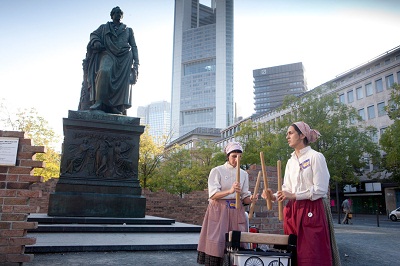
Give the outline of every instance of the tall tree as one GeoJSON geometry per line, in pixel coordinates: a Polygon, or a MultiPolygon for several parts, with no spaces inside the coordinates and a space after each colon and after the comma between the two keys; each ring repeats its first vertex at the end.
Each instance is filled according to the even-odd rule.
{"type": "Polygon", "coordinates": [[[156,143],[152,137],[149,133],[149,129],[150,128],[146,127],[144,133],[140,137],[139,160],[139,178],[142,188],[147,188],[149,180],[153,177],[162,159],[164,152],[164,141],[156,143]]]}
{"type": "MultiPolygon", "coordinates": [[[[297,121],[304,121],[314,128],[319,130],[322,136],[316,143],[310,144],[314,149],[324,154],[326,158],[331,176],[333,181],[349,183],[358,183],[358,175],[362,174],[364,165],[366,165],[365,158],[369,158],[373,161],[375,165],[379,165],[380,154],[377,144],[373,142],[370,135],[377,130],[372,128],[363,127],[361,118],[354,108],[338,102],[336,94],[323,95],[322,88],[317,88],[300,98],[292,97],[288,97],[278,111],[289,109],[292,111],[284,115],[275,121],[269,122],[262,126],[253,127],[253,132],[246,132],[245,136],[252,136],[252,138],[245,138],[245,147],[249,146],[248,141],[254,141],[252,145],[263,151],[266,163],[270,165],[275,165],[277,160],[281,160],[284,166],[292,151],[288,145],[285,137],[287,128],[293,123],[297,121]],[[357,126],[356,121],[360,122],[357,126]]],[[[251,157],[248,150],[245,150],[246,157],[251,157]]],[[[236,135],[241,136],[240,130],[236,135]]]]}
{"type": "Polygon", "coordinates": [[[386,128],[380,139],[380,143],[383,150],[386,153],[383,160],[383,164],[386,169],[391,173],[394,181],[400,182],[400,123],[400,84],[394,84],[391,89],[391,96],[388,107],[386,105],[386,110],[390,119],[394,120],[393,124],[386,128]]]}
{"type": "Polygon", "coordinates": [[[177,145],[169,149],[165,152],[161,162],[156,173],[149,184],[149,188],[152,190],[165,190],[170,193],[179,195],[181,198],[185,194],[197,190],[203,190],[207,188],[208,175],[211,169],[212,168],[225,162],[225,156],[213,142],[204,140],[197,143],[193,149],[189,150],[177,145]]]}
{"type": "Polygon", "coordinates": [[[163,159],[158,170],[156,174],[149,183],[149,187],[153,190],[164,190],[172,194],[177,194],[181,196],[186,193],[189,193],[191,190],[191,178],[187,175],[188,171],[184,169],[192,169],[192,162],[190,154],[190,151],[179,146],[174,146],[167,151],[169,152],[165,152],[163,159]]]}

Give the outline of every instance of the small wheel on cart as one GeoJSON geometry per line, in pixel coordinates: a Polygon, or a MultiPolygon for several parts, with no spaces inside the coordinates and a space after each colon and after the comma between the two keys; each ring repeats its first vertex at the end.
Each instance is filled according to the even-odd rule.
{"type": "Polygon", "coordinates": [[[270,266],[284,266],[284,264],[278,260],[274,260],[272,261],[267,265],[270,266]]]}
{"type": "Polygon", "coordinates": [[[254,256],[250,257],[245,261],[245,262],[244,266],[264,266],[264,264],[262,260],[258,257],[254,256]]]}

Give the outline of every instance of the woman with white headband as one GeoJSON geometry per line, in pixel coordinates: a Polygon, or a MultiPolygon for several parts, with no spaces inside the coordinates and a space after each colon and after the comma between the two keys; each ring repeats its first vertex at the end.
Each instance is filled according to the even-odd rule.
{"type": "MultiPolygon", "coordinates": [[[[296,122],[289,127],[286,134],[286,138],[290,147],[295,149],[286,165],[282,190],[273,194],[271,188],[267,190],[273,201],[281,201],[288,200],[284,210],[284,233],[297,235],[297,254],[296,258],[298,266],[311,265],[327,266],[336,265],[340,265],[340,259],[338,258],[336,242],[334,238],[334,234],[330,232],[331,215],[327,211],[328,205],[324,201],[327,197],[330,176],[324,155],[312,149],[309,145],[317,140],[321,134],[317,130],[311,129],[309,125],[303,122],[296,122]]],[[[264,191],[261,197],[266,198],[266,192],[264,191]]]]}
{"type": "Polygon", "coordinates": [[[225,234],[233,230],[247,232],[248,228],[245,210],[242,204],[250,204],[252,197],[249,187],[248,173],[240,168],[240,183],[236,182],[237,168],[241,166],[237,164],[237,160],[242,154],[243,150],[241,146],[238,142],[229,142],[224,151],[227,157],[226,163],[220,166],[213,168],[210,172],[208,180],[209,202],[202,226],[198,247],[198,254],[197,263],[213,266],[211,265],[222,265],[225,246],[225,234]],[[236,192],[240,194],[240,201],[235,208],[236,201],[236,192]]]}

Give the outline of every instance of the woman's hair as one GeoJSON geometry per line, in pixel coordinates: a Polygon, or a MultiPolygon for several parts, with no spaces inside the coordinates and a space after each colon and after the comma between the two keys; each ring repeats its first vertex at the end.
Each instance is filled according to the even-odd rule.
{"type": "Polygon", "coordinates": [[[121,7],[117,6],[113,8],[110,13],[111,19],[113,17],[114,13],[118,10],[122,11],[121,12],[122,17],[123,15],[123,11],[119,8],[121,7]]]}
{"type": "Polygon", "coordinates": [[[226,159],[228,162],[229,157],[231,153],[242,153],[242,151],[240,150],[232,150],[234,151],[230,151],[227,155],[226,153],[226,159]]]}
{"type": "Polygon", "coordinates": [[[303,139],[303,141],[304,145],[308,146],[309,144],[309,142],[307,138],[301,131],[297,126],[296,124],[295,124],[290,125],[294,128],[299,135],[302,134],[306,137],[303,139]]]}

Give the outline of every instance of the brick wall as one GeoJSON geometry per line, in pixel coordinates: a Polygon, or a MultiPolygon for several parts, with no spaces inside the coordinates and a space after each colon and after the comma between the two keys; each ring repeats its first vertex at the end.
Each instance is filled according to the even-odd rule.
{"type": "Polygon", "coordinates": [[[36,243],[36,239],[27,237],[27,230],[38,227],[36,222],[27,222],[28,214],[38,212],[39,207],[30,203],[31,198],[37,198],[42,196],[42,192],[29,190],[32,183],[42,181],[42,177],[33,176],[33,168],[43,168],[45,163],[35,160],[35,154],[45,152],[45,148],[41,146],[32,146],[31,140],[26,138],[23,132],[5,131],[0,131],[0,137],[10,137],[19,139],[16,166],[0,166],[0,200],[1,204],[0,211],[0,265],[20,265],[26,262],[30,262],[33,258],[33,254],[24,254],[25,249],[25,245],[31,245],[36,243]]]}
{"type": "Polygon", "coordinates": [[[57,178],[54,178],[50,179],[45,182],[39,182],[32,184],[31,188],[29,188],[33,191],[39,191],[41,192],[41,196],[36,198],[32,198],[30,204],[31,202],[31,205],[39,207],[37,212],[40,213],[48,213],[49,198],[50,194],[51,193],[55,192],[55,188],[57,183],[59,179],[57,178]]]}
{"type": "MultiPolygon", "coordinates": [[[[179,196],[170,194],[164,191],[153,192],[143,188],[142,193],[146,198],[146,215],[174,219],[178,222],[201,225],[204,217],[208,202],[208,191],[195,191],[184,196],[184,198],[180,198],[179,196]]],[[[255,226],[260,229],[260,232],[278,234],[283,234],[283,223],[278,221],[278,209],[277,204],[273,204],[273,209],[268,212],[265,201],[260,197],[255,207],[255,217],[250,220],[250,224],[255,226]]],[[[47,213],[48,207],[49,194],[54,191],[58,178],[53,178],[44,183],[37,183],[31,186],[33,191],[42,191],[42,198],[31,199],[31,204],[35,204],[40,207],[40,213],[47,213]]],[[[266,167],[268,178],[269,187],[276,191],[277,187],[277,176],[276,167],[266,167]]],[[[261,169],[261,166],[252,165],[248,171],[249,175],[250,189],[253,193],[258,173],[261,169]]],[[[261,194],[263,187],[262,177],[259,192],[261,194]]]]}

